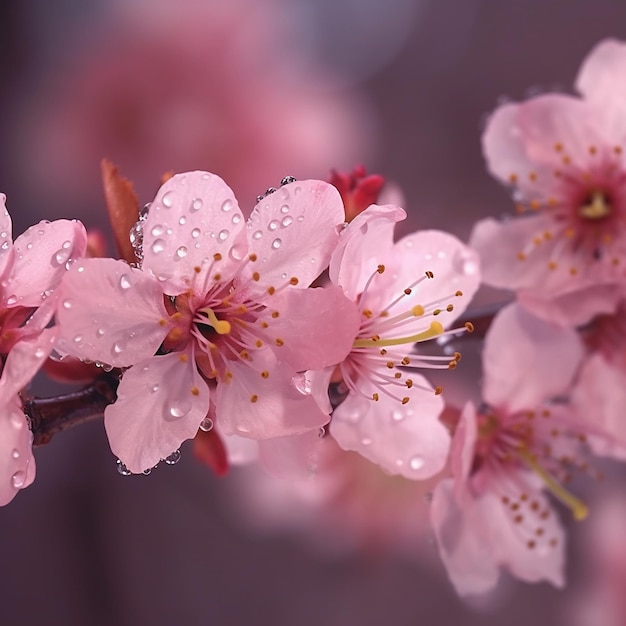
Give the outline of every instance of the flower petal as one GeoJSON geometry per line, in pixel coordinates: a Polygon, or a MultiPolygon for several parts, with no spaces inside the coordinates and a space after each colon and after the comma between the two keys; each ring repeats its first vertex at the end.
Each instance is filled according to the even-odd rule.
{"type": "Polygon", "coordinates": [[[255,439],[264,439],[296,435],[322,426],[328,422],[329,416],[320,409],[309,388],[298,388],[298,379],[294,379],[295,371],[285,363],[278,360],[271,350],[263,349],[254,353],[252,363],[237,361],[232,361],[229,365],[233,378],[228,382],[218,383],[216,398],[216,415],[221,432],[227,435],[236,434],[255,439]],[[264,378],[263,373],[269,374],[264,378]]]}
{"type": "MultiPolygon", "coordinates": [[[[442,469],[446,461],[450,443],[450,438],[447,430],[437,419],[443,408],[443,401],[440,396],[420,390],[417,386],[428,386],[427,380],[418,375],[413,377],[415,385],[405,393],[410,399],[406,405],[381,393],[377,402],[353,392],[334,411],[330,428],[331,435],[344,450],[353,450],[382,467],[391,474],[400,474],[410,479],[423,479],[431,477],[442,469]]],[[[371,397],[376,388],[364,383],[361,392],[371,397]]]]}
{"type": "Polygon", "coordinates": [[[220,274],[222,280],[230,280],[247,254],[245,223],[233,192],[219,176],[201,171],[196,171],[177,175],[168,180],[159,190],[149,209],[147,218],[143,223],[143,259],[142,268],[162,281],[163,291],[169,295],[177,295],[190,289],[191,283],[202,284],[208,272],[220,274]],[[195,268],[202,268],[198,273],[195,268]]]}
{"type": "Polygon", "coordinates": [[[562,328],[533,316],[517,304],[512,304],[499,311],[486,335],[483,356],[484,381],[483,386],[483,398],[490,404],[510,414],[525,409],[534,409],[542,400],[567,392],[583,356],[583,350],[580,339],[573,329],[562,328]]]}
{"type": "Polygon", "coordinates": [[[304,180],[283,186],[275,192],[262,200],[254,209],[247,223],[250,252],[255,253],[260,262],[247,266],[238,282],[250,282],[250,293],[260,293],[270,286],[278,287],[294,276],[298,279],[300,287],[307,287],[326,268],[339,237],[339,230],[345,220],[343,204],[336,188],[326,182],[315,180],[304,180]],[[258,281],[251,281],[254,271],[261,275],[258,281]]]}
{"type": "Polygon", "coordinates": [[[155,278],[120,261],[109,259],[88,259],[74,264],[66,276],[60,288],[61,303],[57,313],[60,330],[59,349],[79,358],[100,361],[118,367],[125,367],[154,355],[168,332],[170,326],[165,322],[170,318],[164,306],[161,286],[155,278]]]}
{"type": "Polygon", "coordinates": [[[356,304],[345,297],[340,287],[331,286],[326,288],[288,289],[272,298],[265,299],[268,310],[281,312],[277,319],[268,314],[265,320],[268,325],[265,333],[270,339],[271,345],[276,345],[275,352],[282,360],[287,362],[295,371],[316,370],[342,362],[350,351],[358,333],[360,321],[356,304]]]}
{"type": "Polygon", "coordinates": [[[259,451],[259,461],[268,472],[277,478],[288,479],[300,479],[310,477],[315,469],[320,451],[321,440],[320,432],[317,428],[299,435],[261,440],[258,441],[259,451]]]}
{"type": "Polygon", "coordinates": [[[0,278],[2,278],[5,272],[10,266],[9,259],[13,256],[12,233],[12,224],[10,216],[6,207],[6,196],[4,193],[0,193],[0,278]]]}
{"type": "Polygon", "coordinates": [[[14,246],[15,250],[15,261],[10,273],[10,284],[7,288],[7,304],[14,300],[19,306],[30,307],[39,306],[58,285],[72,261],[83,257],[86,251],[87,235],[84,226],[78,221],[59,220],[52,222],[43,222],[31,227],[16,239],[14,246]]]}
{"type": "Polygon", "coordinates": [[[399,207],[390,205],[384,206],[372,205],[356,217],[342,232],[337,246],[330,259],[329,275],[332,282],[342,287],[349,298],[355,300],[364,289],[369,279],[379,266],[388,262],[393,243],[395,224],[406,218],[406,212],[399,207]]]}
{"type": "Polygon", "coordinates": [[[141,362],[125,372],[119,387],[117,401],[105,409],[105,426],[112,452],[134,473],[139,473],[154,466],[180,447],[182,442],[195,436],[201,422],[209,411],[209,388],[197,370],[192,353],[175,352],[162,356],[157,356],[141,362]]]}

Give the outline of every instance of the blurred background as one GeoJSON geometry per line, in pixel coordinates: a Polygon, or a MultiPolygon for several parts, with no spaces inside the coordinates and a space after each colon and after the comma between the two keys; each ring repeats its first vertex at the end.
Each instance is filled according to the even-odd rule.
{"type": "MultiPolygon", "coordinates": [[[[0,191],[6,192],[16,235],[38,219],[79,218],[89,227],[107,230],[98,166],[102,157],[110,158],[134,184],[142,204],[151,200],[164,172],[203,168],[221,174],[233,188],[245,213],[253,207],[255,197],[287,175],[326,178],[331,167],[348,171],[359,162],[401,188],[409,218],[401,229],[444,228],[466,240],[476,219],[510,211],[509,194],[485,173],[479,142],[485,117],[500,102],[548,90],[570,90],[579,64],[595,43],[608,36],[626,38],[626,5],[616,0],[219,0],[24,0],[0,5],[0,191]]],[[[452,591],[425,523],[430,488],[390,478],[329,447],[324,462],[338,478],[309,491],[271,484],[237,469],[221,480],[195,461],[188,446],[177,466],[161,466],[148,477],[119,477],[100,422],[63,433],[36,454],[39,477],[0,514],[0,624],[184,625],[268,623],[276,626],[457,624],[463,625],[625,626],[626,566],[624,473],[611,464],[602,467],[608,478],[602,486],[581,484],[579,491],[591,504],[590,521],[570,528],[569,585],[565,591],[520,584],[504,576],[498,589],[487,597],[463,601],[452,591]]],[[[471,344],[451,386],[477,388],[478,346],[471,344]]]]}

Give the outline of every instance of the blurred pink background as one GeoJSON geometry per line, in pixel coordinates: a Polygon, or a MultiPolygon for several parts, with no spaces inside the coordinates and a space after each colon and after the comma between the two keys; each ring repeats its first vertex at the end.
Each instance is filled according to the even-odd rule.
{"type": "MultiPolygon", "coordinates": [[[[252,0],[220,1],[26,0],[0,7],[0,76],[4,91],[0,104],[0,190],[7,195],[16,234],[38,219],[78,216],[89,227],[106,227],[99,177],[99,158],[110,157],[135,184],[141,203],[150,201],[165,170],[210,169],[224,176],[240,199],[244,212],[253,206],[254,197],[286,175],[324,178],[332,167],[350,169],[359,161],[402,187],[409,216],[402,229],[442,228],[466,239],[476,218],[507,213],[512,207],[507,194],[484,170],[480,147],[481,120],[504,98],[520,99],[533,90],[570,89],[580,61],[597,41],[607,36],[626,37],[626,7],[617,1],[549,0],[252,0]]],[[[187,446],[178,466],[161,466],[148,477],[119,477],[101,424],[95,423],[59,435],[48,447],[37,449],[38,480],[0,512],[0,550],[3,574],[0,589],[0,624],[184,625],[265,623],[280,626],[422,624],[571,626],[581,604],[620,602],[613,585],[626,572],[624,543],[615,545],[618,567],[592,537],[611,523],[570,526],[569,588],[562,593],[545,585],[523,586],[506,577],[493,595],[469,602],[458,599],[449,585],[428,531],[416,525],[419,547],[356,549],[363,541],[345,542],[351,549],[320,549],[326,532],[329,547],[343,542],[328,524],[318,527],[315,542],[278,524],[263,531],[243,518],[256,515],[242,498],[238,474],[220,480],[194,461],[187,446]]],[[[478,376],[478,345],[470,346],[450,388],[474,385],[478,376]]],[[[611,501],[623,484],[624,470],[607,463],[601,501],[611,501]]],[[[605,517],[624,508],[602,505],[593,485],[581,484],[579,493],[605,517]]],[[[428,506],[420,492],[419,508],[428,506]]]]}

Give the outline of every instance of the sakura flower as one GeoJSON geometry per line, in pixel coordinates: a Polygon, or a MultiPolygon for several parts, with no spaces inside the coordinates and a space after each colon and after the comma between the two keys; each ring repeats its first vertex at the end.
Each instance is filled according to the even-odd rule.
{"type": "Polygon", "coordinates": [[[626,257],[626,165],[623,152],[626,139],[626,123],[624,89],[626,85],[626,45],[613,39],[599,43],[583,63],[576,82],[581,97],[553,94],[542,95],[519,104],[507,104],[498,108],[491,117],[483,136],[483,148],[489,170],[497,179],[514,186],[518,212],[526,215],[502,222],[487,218],[476,225],[470,243],[481,254],[486,284],[516,290],[524,304],[538,313],[567,324],[582,324],[597,312],[610,312],[615,307],[615,282],[624,282],[626,257]]]}
{"type": "Polygon", "coordinates": [[[341,378],[349,391],[348,396],[334,411],[330,432],[342,448],[357,451],[389,472],[415,479],[427,478],[441,470],[445,462],[449,444],[448,431],[437,419],[444,405],[436,390],[419,374],[414,373],[417,368],[449,369],[456,366],[459,355],[430,357],[414,353],[413,344],[443,335],[445,326],[463,311],[480,283],[477,256],[453,236],[437,231],[424,231],[409,235],[393,244],[394,223],[405,217],[405,212],[399,207],[372,205],[355,218],[345,230],[330,262],[330,277],[333,283],[342,287],[347,296],[359,305],[360,326],[350,353],[339,367],[341,378]]]}
{"type": "Polygon", "coordinates": [[[564,531],[544,493],[545,488],[571,509],[576,520],[587,515],[587,506],[564,488],[573,467],[588,467],[581,459],[580,445],[586,438],[585,426],[574,420],[567,406],[548,403],[547,399],[567,393],[583,354],[581,342],[573,330],[560,328],[532,316],[518,305],[508,305],[495,319],[486,337],[483,358],[484,379],[483,397],[486,404],[477,409],[469,402],[464,409],[454,436],[451,452],[453,479],[446,479],[436,487],[431,507],[431,517],[441,556],[453,584],[460,594],[483,593],[496,585],[502,566],[515,576],[529,582],[545,580],[557,586],[563,586],[564,531]]]}
{"type": "Polygon", "coordinates": [[[6,196],[0,193],[0,237],[3,242],[0,246],[0,355],[2,366],[0,382],[0,460],[0,505],[4,505],[13,499],[18,490],[31,484],[35,476],[35,464],[31,448],[32,436],[22,409],[22,402],[18,394],[30,381],[52,350],[52,343],[56,331],[45,329],[54,311],[55,289],[72,261],[84,255],[87,237],[82,223],[63,220],[41,223],[30,228],[12,243],[12,223],[6,207],[6,196]]]}
{"type": "Polygon", "coordinates": [[[283,437],[318,429],[329,420],[310,393],[297,387],[297,372],[324,368],[342,360],[349,350],[358,324],[356,309],[339,288],[305,289],[327,265],[345,215],[338,192],[322,181],[302,181],[283,186],[258,204],[246,224],[231,189],[218,177],[203,171],[176,175],[161,187],[143,223],[142,269],[108,259],[88,259],[69,272],[63,287],[63,302],[58,314],[64,349],[78,357],[130,369],[125,372],[118,391],[118,400],[105,411],[105,425],[113,453],[134,473],[148,469],[196,434],[213,401],[216,421],[225,435],[237,434],[256,439],[283,437]]]}

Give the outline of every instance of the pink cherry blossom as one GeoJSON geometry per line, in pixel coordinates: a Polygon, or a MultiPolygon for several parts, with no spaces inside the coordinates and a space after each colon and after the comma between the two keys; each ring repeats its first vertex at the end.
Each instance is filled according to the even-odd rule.
{"type": "Polygon", "coordinates": [[[408,480],[401,476],[392,476],[360,455],[342,450],[330,436],[319,440],[314,466],[307,476],[296,478],[293,474],[281,480],[258,471],[256,467],[239,468],[233,473],[227,495],[238,514],[237,521],[264,532],[292,533],[315,549],[316,554],[341,555],[357,551],[373,556],[390,552],[412,560],[425,560],[432,551],[424,548],[430,535],[428,523],[428,503],[436,480],[422,481],[408,480]]]}
{"type": "Polygon", "coordinates": [[[625,161],[626,123],[624,87],[626,83],[626,44],[609,39],[598,44],[583,63],[575,84],[582,97],[553,94],[545,94],[523,102],[503,105],[492,114],[483,137],[483,148],[489,170],[495,177],[514,187],[518,210],[526,215],[501,222],[491,219],[482,220],[475,227],[470,243],[481,254],[486,284],[516,290],[528,308],[553,319],[555,314],[562,323],[585,323],[594,313],[610,311],[615,305],[615,282],[624,282],[626,262],[626,165],[625,161]]]}
{"type": "Polygon", "coordinates": [[[140,270],[110,259],[89,259],[70,271],[63,286],[63,302],[59,310],[63,350],[81,358],[104,362],[117,367],[128,367],[119,386],[117,401],[105,410],[105,425],[113,453],[134,473],[149,469],[194,435],[209,412],[210,400],[215,403],[215,417],[222,433],[260,439],[290,436],[318,429],[330,419],[311,395],[297,386],[298,372],[325,368],[342,360],[349,350],[358,325],[357,310],[339,288],[305,289],[326,268],[344,218],[340,197],[335,188],[321,181],[302,181],[286,185],[259,202],[246,224],[231,189],[218,177],[202,171],[176,175],[161,187],[143,224],[143,262],[140,270]]]}
{"type": "Polygon", "coordinates": [[[342,448],[357,451],[389,472],[415,479],[427,478],[441,470],[446,460],[449,443],[448,431],[438,420],[444,404],[426,379],[414,370],[418,368],[454,368],[458,357],[442,356],[429,357],[415,352],[413,344],[443,335],[445,326],[463,311],[479,284],[478,256],[454,237],[439,231],[425,231],[406,236],[394,244],[393,233],[395,223],[405,217],[405,212],[399,207],[372,205],[356,217],[345,230],[330,262],[330,277],[333,283],[342,287],[347,296],[358,304],[361,321],[351,352],[340,366],[341,379],[349,391],[347,398],[334,410],[330,432],[342,448]]]}
{"type": "Polygon", "coordinates": [[[0,404],[3,409],[0,413],[0,505],[4,505],[13,499],[17,491],[30,485],[35,477],[35,463],[31,448],[32,436],[22,409],[22,403],[19,393],[30,381],[50,353],[56,330],[45,329],[54,312],[55,289],[71,263],[85,254],[87,236],[82,224],[65,220],[46,222],[33,226],[12,242],[12,223],[6,207],[6,195],[0,194],[0,339],[0,353],[2,357],[2,374],[0,380],[0,404]]]}
{"type": "Polygon", "coordinates": [[[451,453],[453,479],[446,479],[436,487],[431,508],[431,517],[441,556],[452,582],[460,594],[482,593],[495,586],[503,566],[517,577],[530,582],[545,580],[557,586],[564,585],[564,532],[544,493],[546,488],[572,509],[575,518],[583,519],[588,507],[563,487],[571,469],[580,466],[580,445],[586,438],[585,426],[574,420],[567,405],[548,403],[549,399],[567,393],[583,354],[581,342],[573,330],[560,328],[532,316],[518,305],[509,305],[498,314],[487,334],[483,355],[483,397],[486,404],[476,409],[471,402],[465,406],[455,433],[451,453]]]}

